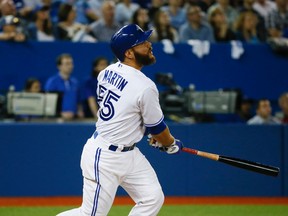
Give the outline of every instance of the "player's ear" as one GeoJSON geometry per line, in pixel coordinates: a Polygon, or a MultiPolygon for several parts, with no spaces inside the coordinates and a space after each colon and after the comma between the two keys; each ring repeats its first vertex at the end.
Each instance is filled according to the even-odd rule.
{"type": "Polygon", "coordinates": [[[132,49],[128,49],[127,51],[126,49],[125,56],[125,57],[129,59],[133,59],[134,57],[134,53],[132,49]]]}

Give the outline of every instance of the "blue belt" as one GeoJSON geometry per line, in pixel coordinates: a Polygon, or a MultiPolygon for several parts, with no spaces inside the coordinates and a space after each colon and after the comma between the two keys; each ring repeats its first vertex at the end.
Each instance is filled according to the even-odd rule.
{"type": "MultiPolygon", "coordinates": [[[[124,147],[121,151],[122,152],[130,151],[133,150],[136,145],[136,143],[132,144],[134,145],[128,147],[124,147]]],[[[119,146],[111,145],[110,145],[108,149],[112,151],[116,151],[118,147],[119,146]]]]}
{"type": "MultiPolygon", "coordinates": [[[[125,152],[130,151],[134,149],[136,145],[136,144],[135,142],[132,146],[124,147],[123,148],[121,151],[121,152],[125,152]]],[[[115,145],[111,145],[107,148],[112,151],[116,151],[118,148],[119,147],[115,145]]],[[[96,130],[93,135],[94,139],[96,138],[98,134],[96,130]]]]}

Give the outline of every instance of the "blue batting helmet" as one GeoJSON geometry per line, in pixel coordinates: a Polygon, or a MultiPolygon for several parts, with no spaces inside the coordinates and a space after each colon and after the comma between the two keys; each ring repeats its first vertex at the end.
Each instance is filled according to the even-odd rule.
{"type": "Polygon", "coordinates": [[[120,61],[124,60],[126,50],[127,50],[135,46],[144,42],[151,36],[152,30],[144,31],[137,25],[135,24],[128,24],[130,25],[126,25],[123,27],[112,36],[110,43],[111,48],[114,54],[120,61]]]}

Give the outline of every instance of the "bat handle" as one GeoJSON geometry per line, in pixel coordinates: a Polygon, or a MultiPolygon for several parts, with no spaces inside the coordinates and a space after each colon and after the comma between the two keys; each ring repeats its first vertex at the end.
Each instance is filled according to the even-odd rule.
{"type": "Polygon", "coordinates": [[[183,147],[182,150],[183,151],[187,153],[193,154],[203,157],[211,159],[217,161],[219,160],[219,155],[211,153],[201,151],[185,147],[183,147]]]}
{"type": "Polygon", "coordinates": [[[193,149],[185,147],[183,147],[182,150],[184,152],[197,155],[198,154],[198,150],[193,149]]]}

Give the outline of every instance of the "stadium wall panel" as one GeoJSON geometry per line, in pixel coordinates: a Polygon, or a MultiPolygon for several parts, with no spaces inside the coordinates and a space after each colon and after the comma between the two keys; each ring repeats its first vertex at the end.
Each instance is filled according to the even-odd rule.
{"type": "MultiPolygon", "coordinates": [[[[184,142],[185,146],[209,152],[241,158],[275,166],[280,167],[281,171],[278,177],[271,177],[233,167],[203,158],[184,153],[177,155],[169,155],[149,147],[144,137],[137,145],[153,166],[162,185],[165,194],[171,196],[287,196],[288,180],[287,164],[288,153],[287,149],[288,137],[288,126],[250,126],[239,124],[203,124],[187,125],[170,123],[169,126],[175,137],[179,138],[184,142]]],[[[82,179],[80,165],[80,159],[82,148],[87,139],[91,136],[95,129],[94,123],[1,123],[0,128],[0,196],[77,196],[82,194],[82,179]]],[[[118,195],[126,194],[123,189],[119,189],[118,195]]]]}

